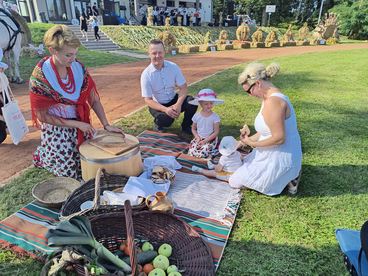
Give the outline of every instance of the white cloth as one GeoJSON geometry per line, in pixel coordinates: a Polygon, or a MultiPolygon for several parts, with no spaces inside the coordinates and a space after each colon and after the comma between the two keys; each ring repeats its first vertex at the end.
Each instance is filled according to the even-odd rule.
{"type": "Polygon", "coordinates": [[[170,187],[170,183],[158,184],[153,183],[151,180],[146,178],[146,174],[142,177],[130,177],[123,190],[123,192],[132,195],[140,196],[145,197],[155,194],[157,192],[163,192],[167,193],[170,187]]]}
{"type": "MultiPolygon", "coordinates": [[[[237,188],[246,187],[267,195],[276,195],[281,193],[288,183],[299,175],[301,169],[302,157],[301,142],[297,127],[296,117],[294,109],[287,96],[280,93],[274,93],[270,96],[278,97],[287,102],[290,110],[290,116],[285,121],[285,142],[281,145],[270,147],[256,148],[245,158],[242,166],[230,177],[229,182],[230,186],[237,188]]],[[[270,129],[265,122],[262,114],[263,104],[255,120],[255,130],[261,134],[259,140],[263,140],[267,138],[271,135],[270,129]]]]}
{"type": "Polygon", "coordinates": [[[128,200],[129,200],[132,206],[137,205],[139,204],[139,200],[137,195],[134,195],[126,193],[118,193],[111,191],[106,190],[106,191],[103,192],[103,199],[106,201],[107,205],[124,205],[125,201],[128,200]]]}
{"type": "MultiPolygon", "coordinates": [[[[62,97],[76,102],[79,98],[84,77],[84,74],[82,66],[79,62],[75,61],[72,63],[71,67],[75,83],[75,92],[71,94],[68,93],[63,90],[58,82],[56,75],[51,67],[50,58],[43,63],[42,69],[48,82],[49,82],[53,89],[59,93],[62,97]]],[[[67,118],[77,118],[76,111],[76,107],[73,105],[57,104],[50,107],[49,113],[56,116],[67,118]]],[[[62,79],[62,83],[67,83],[69,79],[62,79]]]]}
{"type": "Polygon", "coordinates": [[[209,218],[219,220],[226,224],[224,219],[226,215],[229,203],[235,202],[239,202],[240,198],[239,190],[233,189],[225,182],[213,179],[210,179],[202,175],[177,172],[176,178],[167,196],[173,201],[175,208],[187,212],[209,218]]]}
{"type": "Polygon", "coordinates": [[[152,98],[157,102],[163,104],[170,102],[174,98],[176,94],[175,90],[176,86],[180,86],[185,85],[186,81],[183,75],[179,66],[172,62],[164,60],[164,66],[160,70],[156,69],[153,64],[150,64],[143,72],[141,76],[141,89],[142,97],[147,97],[152,98]]]}
{"type": "Polygon", "coordinates": [[[183,167],[175,160],[177,159],[173,156],[152,156],[154,157],[149,157],[144,159],[144,171],[147,172],[147,178],[150,178],[152,173],[152,169],[156,166],[160,166],[165,167],[169,169],[175,173],[175,171],[180,169],[183,167]]]}
{"type": "Polygon", "coordinates": [[[226,172],[235,172],[238,168],[242,166],[242,161],[241,154],[237,151],[235,151],[235,152],[228,156],[226,156],[222,155],[219,160],[219,164],[223,166],[223,168],[222,170],[226,172]]]}
{"type": "Polygon", "coordinates": [[[206,138],[210,136],[214,131],[214,124],[220,122],[220,118],[217,114],[213,112],[210,116],[206,117],[201,114],[201,112],[198,112],[193,116],[192,121],[197,124],[197,131],[198,135],[202,138],[206,138]]]}

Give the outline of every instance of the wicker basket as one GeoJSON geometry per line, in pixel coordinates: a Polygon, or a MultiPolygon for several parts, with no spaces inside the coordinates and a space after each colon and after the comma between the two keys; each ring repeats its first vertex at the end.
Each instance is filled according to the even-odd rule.
{"type": "MultiPolygon", "coordinates": [[[[213,261],[210,249],[205,243],[197,232],[188,224],[171,214],[159,212],[144,211],[136,212],[132,212],[130,205],[126,200],[125,213],[107,213],[91,217],[90,218],[93,233],[96,239],[112,252],[117,251],[122,241],[127,238],[128,246],[131,250],[130,255],[130,259],[132,266],[132,275],[136,275],[136,250],[133,242],[135,238],[141,240],[149,240],[155,247],[159,247],[162,243],[167,243],[171,245],[173,249],[173,253],[170,257],[170,263],[176,265],[180,270],[184,270],[183,275],[190,276],[210,276],[215,275],[213,261]]],[[[75,268],[79,275],[86,276],[83,265],[76,265],[75,268]]]]}
{"type": "MultiPolygon", "coordinates": [[[[103,191],[107,190],[111,191],[120,188],[124,187],[127,182],[129,178],[128,176],[118,175],[111,175],[107,173],[104,169],[99,169],[97,172],[96,178],[88,181],[79,188],[72,193],[64,203],[60,212],[60,220],[65,220],[77,215],[81,215],[89,217],[105,213],[118,212],[123,212],[125,206],[121,205],[100,205],[100,195],[103,191]],[[81,211],[80,206],[86,201],[93,201],[94,203],[93,208],[81,211]]],[[[141,204],[131,207],[135,210],[143,210],[146,206],[143,200],[141,204]]]]}
{"type": "Polygon", "coordinates": [[[67,199],[70,194],[81,186],[79,182],[73,178],[65,177],[54,177],[56,178],[51,178],[39,183],[33,187],[32,192],[33,197],[38,201],[47,206],[53,208],[60,208],[65,200],[67,199]]]}

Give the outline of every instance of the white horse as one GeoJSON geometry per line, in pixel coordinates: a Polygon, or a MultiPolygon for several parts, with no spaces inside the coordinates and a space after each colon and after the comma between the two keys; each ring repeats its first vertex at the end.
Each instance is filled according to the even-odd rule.
{"type": "MultiPolygon", "coordinates": [[[[13,11],[6,10],[0,7],[0,46],[3,50],[6,61],[9,66],[10,82],[22,83],[23,81],[20,76],[19,65],[19,60],[21,52],[22,46],[27,42],[22,39],[23,30],[28,28],[25,22],[23,18],[13,11]]],[[[29,28],[26,32],[26,36],[30,33],[29,28]]]]}

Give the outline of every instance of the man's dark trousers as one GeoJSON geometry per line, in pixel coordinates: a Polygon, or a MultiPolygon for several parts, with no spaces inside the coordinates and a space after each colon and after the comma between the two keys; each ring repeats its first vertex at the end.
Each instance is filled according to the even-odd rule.
{"type": "MultiPolygon", "coordinates": [[[[189,101],[193,100],[193,96],[187,96],[183,103],[181,108],[181,112],[184,112],[184,117],[183,121],[181,125],[183,131],[190,133],[191,132],[192,118],[194,114],[195,114],[197,110],[197,106],[195,105],[189,104],[189,101]]],[[[154,121],[156,125],[160,128],[167,127],[171,126],[175,119],[170,117],[166,113],[153,109],[149,107],[149,111],[154,118],[154,121]]],[[[163,104],[161,104],[167,107],[174,105],[177,101],[178,100],[178,96],[176,93],[176,96],[169,103],[163,104]]]]}

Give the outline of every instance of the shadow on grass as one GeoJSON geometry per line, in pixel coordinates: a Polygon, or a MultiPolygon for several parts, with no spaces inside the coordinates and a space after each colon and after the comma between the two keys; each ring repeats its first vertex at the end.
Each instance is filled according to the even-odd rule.
{"type": "Polygon", "coordinates": [[[368,186],[366,182],[368,178],[368,165],[351,165],[329,166],[320,166],[302,165],[302,176],[298,192],[298,197],[323,196],[333,197],[346,194],[351,195],[368,194],[368,186]]]}
{"type": "Polygon", "coordinates": [[[324,246],[316,249],[303,247],[294,245],[278,244],[267,243],[251,240],[249,241],[229,241],[219,268],[216,275],[270,275],[348,275],[343,262],[343,258],[338,246],[324,246]]]}

